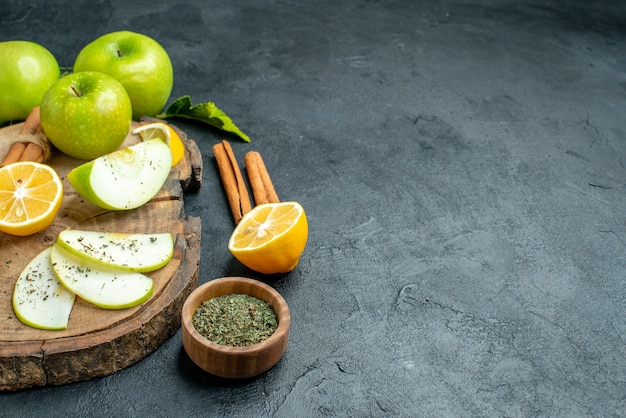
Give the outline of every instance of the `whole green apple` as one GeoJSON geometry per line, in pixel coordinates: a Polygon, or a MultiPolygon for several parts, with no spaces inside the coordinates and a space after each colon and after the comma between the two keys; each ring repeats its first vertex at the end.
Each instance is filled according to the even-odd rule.
{"type": "Polygon", "coordinates": [[[61,78],[49,88],[42,101],[40,111],[42,129],[53,145],[64,153],[77,159],[91,160],[116,150],[124,140],[130,129],[132,114],[131,102],[123,86],[112,77],[103,73],[86,71],[73,73],[61,78]]]}
{"type": "Polygon", "coordinates": [[[133,109],[133,119],[138,120],[142,116],[155,116],[163,109],[169,98],[173,84],[173,69],[169,56],[163,47],[155,40],[145,35],[128,31],[120,31],[103,35],[87,45],[79,52],[74,64],[74,71],[99,71],[107,74],[118,80],[125,88],[130,98],[133,109]]]}
{"type": "Polygon", "coordinates": [[[24,120],[33,108],[40,105],[43,97],[48,89],[60,76],[60,70],[57,60],[46,48],[34,42],[17,40],[0,42],[0,126],[10,121],[17,120],[24,120]]]}

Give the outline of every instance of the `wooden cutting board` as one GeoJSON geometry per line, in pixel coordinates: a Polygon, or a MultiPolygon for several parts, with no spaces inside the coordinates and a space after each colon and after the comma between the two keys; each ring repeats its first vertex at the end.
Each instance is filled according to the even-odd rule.
{"type": "MultiPolygon", "coordinates": [[[[71,169],[84,162],[54,151],[47,163],[56,169],[64,184],[64,200],[53,224],[44,231],[28,237],[17,237],[0,233],[0,381],[0,391],[12,391],[46,385],[59,385],[109,375],[139,361],[158,347],[176,332],[180,325],[180,314],[185,298],[197,285],[200,260],[201,225],[200,218],[185,216],[183,203],[184,192],[197,192],[201,188],[202,159],[196,143],[175,127],[186,145],[186,156],[172,171],[160,193],[144,206],[130,211],[112,211],[101,209],[82,199],[67,180],[66,175],[71,169]],[[170,232],[175,236],[175,251],[170,263],[156,272],[148,273],[154,280],[154,293],[148,301],[138,307],[121,310],[107,310],[96,307],[78,298],[71,313],[67,329],[62,331],[44,331],[25,326],[15,317],[11,302],[14,285],[20,273],[33,257],[56,241],[58,233],[67,228],[102,231],[151,233],[170,232]]],[[[22,123],[0,129],[0,161],[8,151],[7,140],[17,135],[22,123]]],[[[141,140],[130,132],[122,146],[133,144],[141,140]]]]}

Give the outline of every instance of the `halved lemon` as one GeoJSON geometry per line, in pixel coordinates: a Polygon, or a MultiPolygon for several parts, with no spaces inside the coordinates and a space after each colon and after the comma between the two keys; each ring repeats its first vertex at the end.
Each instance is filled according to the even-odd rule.
{"type": "Polygon", "coordinates": [[[63,196],[63,188],[60,178],[54,169],[48,165],[29,161],[12,163],[0,168],[0,231],[17,236],[25,236],[33,234],[47,228],[53,221],[61,205],[63,196]]]}
{"type": "Polygon", "coordinates": [[[266,274],[285,273],[294,269],[298,263],[306,245],[308,237],[308,225],[305,211],[298,202],[281,202],[279,203],[269,203],[256,206],[241,219],[234,230],[229,240],[228,247],[231,252],[242,264],[255,271],[266,274]]]}
{"type": "Polygon", "coordinates": [[[172,127],[165,123],[161,122],[155,122],[142,125],[132,131],[133,134],[138,134],[142,139],[142,141],[159,138],[168,144],[172,153],[172,167],[177,165],[184,155],[185,150],[184,145],[180,137],[172,127]]]}

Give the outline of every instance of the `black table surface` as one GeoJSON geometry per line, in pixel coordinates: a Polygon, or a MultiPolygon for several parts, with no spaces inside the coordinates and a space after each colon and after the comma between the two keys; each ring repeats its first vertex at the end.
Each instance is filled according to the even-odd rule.
{"type": "Polygon", "coordinates": [[[198,143],[204,162],[202,190],[185,196],[185,214],[202,218],[201,284],[221,276],[243,275],[268,282],[282,294],[291,308],[292,324],[287,352],[274,368],[255,378],[233,381],[210,376],[194,365],[182,347],[180,330],[147,358],[113,375],[84,382],[0,394],[1,416],[390,416],[555,416],[574,417],[625,416],[626,400],[626,4],[622,1],[401,0],[137,1],[2,1],[0,40],[25,39],[46,45],[63,66],[70,66],[81,47],[101,34],[124,29],[144,33],[158,40],[170,54],[176,76],[171,100],[189,94],[194,103],[213,101],[252,138],[249,144],[197,123],[175,121],[198,143]],[[233,224],[213,158],[211,146],[227,137],[240,160],[249,149],[261,152],[282,200],[300,201],[307,213],[310,229],[307,247],[298,267],[289,274],[267,277],[250,271],[235,261],[226,248],[233,224]]]}

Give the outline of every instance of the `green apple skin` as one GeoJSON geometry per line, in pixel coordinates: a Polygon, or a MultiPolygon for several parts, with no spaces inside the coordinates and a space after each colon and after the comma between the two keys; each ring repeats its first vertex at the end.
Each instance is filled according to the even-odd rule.
{"type": "Polygon", "coordinates": [[[41,45],[30,41],[14,40],[0,42],[0,127],[8,122],[25,120],[32,108],[40,105],[45,93],[60,77],[60,69],[57,61],[53,54],[41,45]]]}
{"type": "Polygon", "coordinates": [[[116,150],[122,143],[129,132],[132,120],[132,109],[130,100],[125,90],[119,82],[112,77],[103,73],[85,71],[70,74],[61,78],[49,88],[42,101],[40,111],[42,129],[53,145],[65,154],[78,159],[91,160],[116,150]]]}
{"type": "Polygon", "coordinates": [[[125,88],[130,98],[133,109],[133,120],[139,120],[141,116],[154,116],[162,111],[170,96],[173,84],[173,68],[168,53],[159,43],[150,37],[139,33],[128,31],[118,31],[101,36],[85,46],[79,53],[74,63],[74,71],[99,71],[110,75],[118,80],[125,88]]]}
{"type": "Polygon", "coordinates": [[[132,210],[145,204],[158,194],[168,178],[171,170],[172,153],[168,145],[160,139],[147,140],[118,150],[77,166],[68,173],[67,178],[75,190],[85,199],[95,205],[108,210],[132,210]]]}
{"type": "Polygon", "coordinates": [[[89,263],[105,268],[139,272],[149,272],[154,271],[168,264],[173,255],[174,247],[173,237],[171,233],[128,233],[104,232],[67,229],[60,232],[55,244],[89,263]]]}

